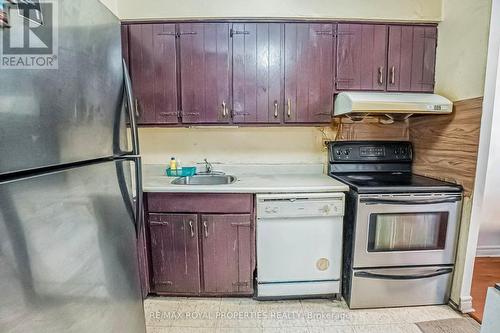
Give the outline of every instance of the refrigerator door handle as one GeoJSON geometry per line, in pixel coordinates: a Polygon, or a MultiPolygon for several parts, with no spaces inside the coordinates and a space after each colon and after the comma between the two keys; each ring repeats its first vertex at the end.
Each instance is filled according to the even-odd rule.
{"type": "Polygon", "coordinates": [[[401,275],[383,274],[377,273],[373,273],[365,271],[355,272],[353,276],[358,277],[376,279],[400,280],[407,280],[424,279],[452,273],[453,269],[451,268],[447,268],[443,269],[439,269],[434,271],[435,272],[421,274],[401,275]]]}
{"type": "Polygon", "coordinates": [[[138,138],[138,133],[136,117],[136,112],[133,92],[132,85],[128,69],[125,61],[123,58],[123,66],[125,87],[125,91],[127,100],[128,108],[127,107],[128,112],[131,131],[132,149],[128,154],[136,155],[140,154],[138,138]]]}
{"type": "Polygon", "coordinates": [[[142,161],[140,156],[136,156],[132,158],[135,162],[136,166],[135,168],[136,186],[136,228],[138,234],[142,229],[144,221],[143,209],[143,205],[142,174],[142,161]]]}
{"type": "Polygon", "coordinates": [[[135,174],[136,196],[134,201],[135,207],[135,217],[134,215],[135,220],[136,230],[138,234],[143,226],[144,219],[143,214],[143,201],[142,178],[142,162],[141,157],[136,155],[126,156],[121,159],[123,160],[130,161],[135,164],[135,174]]]}

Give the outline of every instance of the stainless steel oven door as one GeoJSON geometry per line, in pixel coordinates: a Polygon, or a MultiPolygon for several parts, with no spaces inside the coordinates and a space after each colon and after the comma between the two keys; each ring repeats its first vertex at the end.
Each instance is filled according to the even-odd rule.
{"type": "Polygon", "coordinates": [[[462,200],[462,194],[438,193],[431,194],[397,194],[359,195],[358,200],[358,206],[355,231],[353,268],[429,265],[440,265],[453,264],[455,260],[455,254],[462,200]]]}

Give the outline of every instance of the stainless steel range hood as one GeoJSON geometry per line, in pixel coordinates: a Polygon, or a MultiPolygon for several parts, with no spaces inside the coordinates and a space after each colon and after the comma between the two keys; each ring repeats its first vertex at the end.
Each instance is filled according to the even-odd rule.
{"type": "Polygon", "coordinates": [[[334,116],[340,116],[345,115],[354,118],[358,118],[370,115],[385,115],[391,118],[406,118],[414,114],[447,114],[452,112],[453,105],[451,101],[444,97],[436,94],[416,93],[388,93],[366,92],[343,92],[338,95],[335,101],[335,105],[334,116]]]}

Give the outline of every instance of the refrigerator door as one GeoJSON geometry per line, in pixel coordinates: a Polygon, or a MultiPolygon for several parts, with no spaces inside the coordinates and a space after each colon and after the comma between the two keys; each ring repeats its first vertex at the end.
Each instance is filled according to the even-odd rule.
{"type": "Polygon", "coordinates": [[[47,174],[0,183],[0,325],[2,332],[66,332],[119,332],[130,333],[145,332],[145,320],[140,287],[136,241],[136,228],[134,212],[132,168],[134,163],[126,160],[116,160],[63,170],[47,174]]]}
{"type": "Polygon", "coordinates": [[[58,69],[1,69],[0,74],[0,170],[0,175],[76,162],[121,155],[126,149],[126,133],[124,107],[124,79],[122,63],[120,22],[99,0],[52,0],[58,10],[58,69]]]}

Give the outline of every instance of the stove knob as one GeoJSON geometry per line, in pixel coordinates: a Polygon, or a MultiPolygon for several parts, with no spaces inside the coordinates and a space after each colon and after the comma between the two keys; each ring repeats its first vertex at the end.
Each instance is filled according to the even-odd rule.
{"type": "Polygon", "coordinates": [[[324,214],[329,214],[331,210],[331,207],[328,205],[325,206],[321,209],[324,214]]]}
{"type": "Polygon", "coordinates": [[[272,213],[273,211],[271,207],[266,207],[265,210],[266,213],[272,213]]]}
{"type": "Polygon", "coordinates": [[[341,155],[341,151],[339,149],[338,151],[337,149],[336,154],[340,156],[341,155]]]}
{"type": "Polygon", "coordinates": [[[346,154],[344,155],[349,155],[350,153],[350,151],[346,149],[344,153],[346,154]]]}
{"type": "Polygon", "coordinates": [[[272,212],[274,213],[278,213],[278,208],[276,207],[274,208],[273,208],[272,212]]]}

